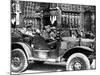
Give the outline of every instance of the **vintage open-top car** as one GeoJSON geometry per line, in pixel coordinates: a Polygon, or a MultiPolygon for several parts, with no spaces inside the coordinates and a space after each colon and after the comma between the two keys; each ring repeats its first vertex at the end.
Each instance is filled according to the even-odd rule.
{"type": "Polygon", "coordinates": [[[18,30],[17,29],[13,29],[11,37],[12,41],[11,46],[11,70],[14,72],[20,72],[25,70],[30,62],[31,61],[39,63],[47,62],[51,62],[55,63],[64,64],[66,66],[66,70],[83,70],[90,69],[90,66],[94,57],[95,57],[95,40],[93,39],[86,39],[86,38],[84,39],[80,37],[76,38],[72,37],[61,37],[61,34],[58,33],[59,37],[58,35],[55,40],[49,40],[45,39],[39,34],[38,33],[34,34],[34,36],[27,35],[22,33],[18,30]]]}

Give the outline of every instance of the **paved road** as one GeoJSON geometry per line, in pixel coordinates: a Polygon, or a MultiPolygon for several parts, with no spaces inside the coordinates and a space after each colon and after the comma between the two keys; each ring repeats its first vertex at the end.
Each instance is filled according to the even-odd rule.
{"type": "MultiPolygon", "coordinates": [[[[63,65],[59,65],[55,64],[57,65],[53,64],[47,64],[49,63],[42,64],[38,64],[34,63],[36,64],[29,64],[29,65],[25,72],[19,74],[26,74],[39,73],[49,72],[60,71],[64,71],[65,70],[65,66],[63,65]]],[[[17,75],[18,75],[18,74],[17,73],[17,75]]]]}

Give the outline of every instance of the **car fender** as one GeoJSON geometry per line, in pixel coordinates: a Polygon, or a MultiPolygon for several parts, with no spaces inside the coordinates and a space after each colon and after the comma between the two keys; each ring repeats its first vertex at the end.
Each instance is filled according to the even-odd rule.
{"type": "Polygon", "coordinates": [[[12,42],[12,46],[20,46],[24,51],[25,52],[28,59],[32,57],[32,49],[27,43],[19,42],[14,42],[13,44],[12,42]]]}
{"type": "MultiPolygon", "coordinates": [[[[61,57],[61,58],[64,57],[71,55],[73,53],[78,52],[84,52],[85,54],[85,51],[92,52],[90,53],[94,52],[94,50],[88,47],[84,46],[78,46],[71,48],[65,51],[61,57]],[[82,51],[82,50],[83,50],[84,51],[82,51]]],[[[88,53],[87,52],[87,54],[88,54],[88,53]]]]}
{"type": "Polygon", "coordinates": [[[86,46],[77,46],[73,48],[79,48],[87,50],[93,52],[94,50],[86,46]]]}

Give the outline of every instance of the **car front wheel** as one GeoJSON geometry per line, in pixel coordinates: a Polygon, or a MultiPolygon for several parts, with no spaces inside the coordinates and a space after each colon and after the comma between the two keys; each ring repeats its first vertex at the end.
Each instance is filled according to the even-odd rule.
{"type": "Polygon", "coordinates": [[[27,67],[28,65],[27,58],[23,50],[19,49],[14,49],[13,51],[12,49],[11,56],[11,71],[14,72],[20,72],[24,71],[27,67]]]}

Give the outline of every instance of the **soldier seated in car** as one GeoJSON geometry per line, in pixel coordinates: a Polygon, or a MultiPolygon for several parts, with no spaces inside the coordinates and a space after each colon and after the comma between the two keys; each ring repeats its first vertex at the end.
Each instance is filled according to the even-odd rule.
{"type": "Polygon", "coordinates": [[[50,48],[55,48],[56,46],[57,39],[56,41],[55,37],[56,39],[56,28],[54,27],[50,27],[50,25],[46,25],[48,26],[45,26],[45,30],[43,32],[43,36],[45,40],[48,44],[50,48]]]}
{"type": "Polygon", "coordinates": [[[49,41],[55,40],[54,36],[55,38],[55,28],[51,27],[49,26],[51,25],[47,25],[47,27],[46,25],[43,31],[43,34],[42,35],[46,41],[51,42],[49,41]]]}

